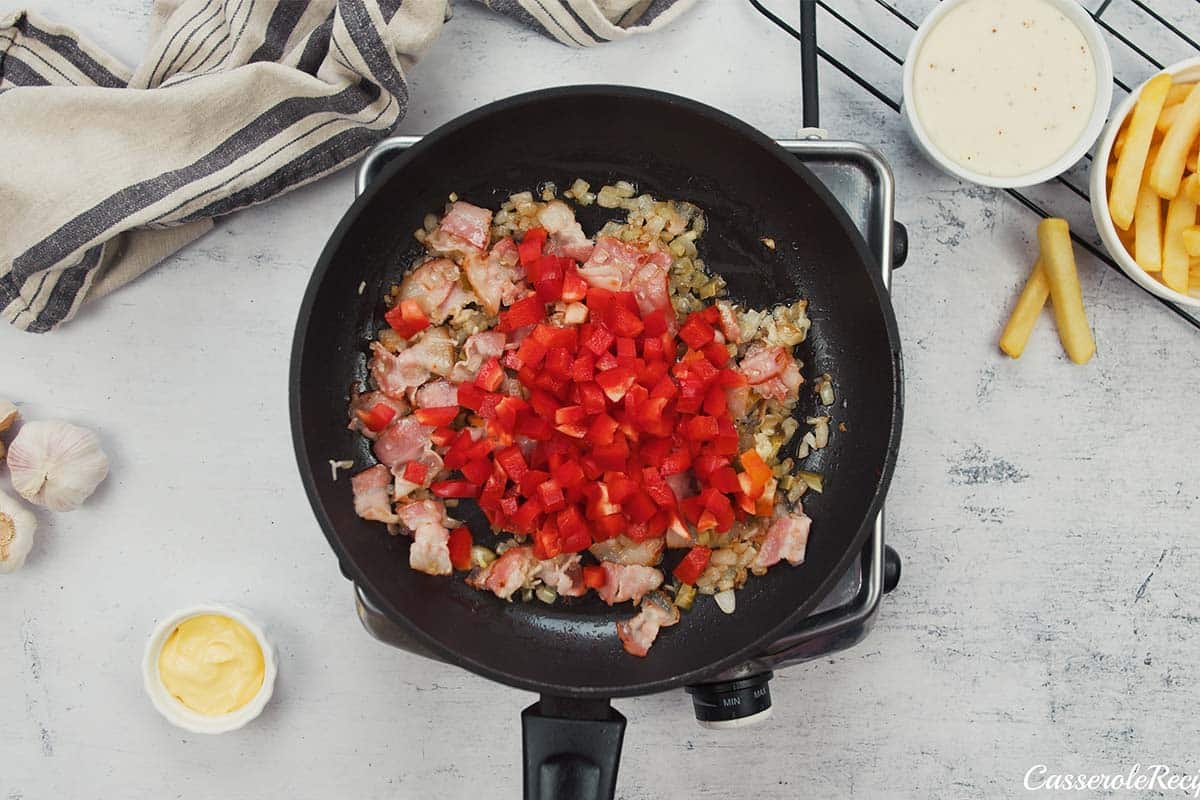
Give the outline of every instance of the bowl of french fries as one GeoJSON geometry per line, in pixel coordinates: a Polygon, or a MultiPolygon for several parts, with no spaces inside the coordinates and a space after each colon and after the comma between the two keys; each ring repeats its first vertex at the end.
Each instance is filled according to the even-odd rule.
{"type": "Polygon", "coordinates": [[[1200,307],[1200,163],[1200,57],[1170,66],[1135,89],[1115,111],[1096,148],[1090,182],[1092,211],[1100,239],[1119,266],[1136,282],[1154,294],[1183,306],[1200,307]]]}

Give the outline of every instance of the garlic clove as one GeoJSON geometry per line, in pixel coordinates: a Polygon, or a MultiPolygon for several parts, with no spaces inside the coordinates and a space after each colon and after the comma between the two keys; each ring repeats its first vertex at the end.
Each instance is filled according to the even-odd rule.
{"type": "Polygon", "coordinates": [[[23,565],[32,547],[36,525],[36,518],[16,500],[4,492],[0,492],[0,574],[13,572],[23,565]]]}
{"type": "Polygon", "coordinates": [[[108,473],[108,460],[101,447],[98,437],[90,430],[62,421],[38,421],[25,424],[9,446],[8,463],[14,489],[27,500],[55,511],[69,511],[78,508],[93,492],[108,473]]]}

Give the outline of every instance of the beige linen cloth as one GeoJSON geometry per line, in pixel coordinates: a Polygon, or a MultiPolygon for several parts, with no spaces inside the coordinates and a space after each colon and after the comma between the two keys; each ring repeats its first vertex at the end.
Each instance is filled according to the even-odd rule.
{"type": "MultiPolygon", "coordinates": [[[[159,0],[154,4],[151,44],[141,65],[132,71],[75,32],[25,11],[0,15],[0,310],[7,321],[30,332],[45,332],[70,319],[83,303],[113,291],[213,227],[215,218],[274,197],[347,165],[392,131],[409,107],[405,74],[436,37],[449,12],[448,0],[159,0]]],[[[696,0],[482,0],[487,6],[571,46],[588,46],[665,26],[696,0]]]]}

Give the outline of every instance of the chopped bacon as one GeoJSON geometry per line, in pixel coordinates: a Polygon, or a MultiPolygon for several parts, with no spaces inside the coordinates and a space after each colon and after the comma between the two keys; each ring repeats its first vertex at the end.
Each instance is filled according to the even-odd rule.
{"type": "Polygon", "coordinates": [[[455,201],[442,219],[439,226],[439,230],[466,242],[480,251],[487,248],[492,217],[491,211],[463,201],[455,201]]]}
{"type": "Polygon", "coordinates": [[[476,588],[491,591],[502,599],[510,599],[513,594],[528,583],[540,568],[540,563],[533,553],[532,547],[520,546],[508,549],[495,561],[483,569],[473,571],[467,582],[476,588]]]}
{"type": "Polygon", "coordinates": [[[750,390],[748,386],[737,386],[726,389],[726,399],[728,412],[735,421],[746,417],[749,411],[751,403],[750,390]]]}
{"type": "Polygon", "coordinates": [[[661,592],[654,592],[641,603],[639,614],[629,620],[616,623],[617,633],[626,651],[632,655],[644,657],[655,640],[661,628],[676,624],[680,618],[679,609],[661,592]]]}
{"type": "Polygon", "coordinates": [[[472,291],[463,288],[456,283],[448,296],[438,308],[437,318],[441,320],[453,318],[468,305],[478,302],[478,299],[472,291]]]}
{"type": "Polygon", "coordinates": [[[358,516],[367,520],[389,523],[396,523],[399,519],[393,511],[391,504],[391,490],[392,476],[387,467],[381,464],[377,464],[355,475],[351,479],[355,511],[358,516]]]}
{"type": "Polygon", "coordinates": [[[356,395],[352,398],[349,410],[349,420],[348,429],[359,432],[368,439],[374,440],[378,434],[366,426],[356,413],[360,411],[368,411],[378,404],[382,404],[392,409],[398,417],[409,413],[409,404],[404,400],[391,397],[379,391],[372,391],[356,395]]]}
{"type": "Polygon", "coordinates": [[[404,398],[407,390],[422,385],[434,374],[442,376],[448,375],[454,364],[454,343],[443,327],[426,329],[414,344],[396,354],[392,353],[377,341],[370,344],[374,355],[371,361],[371,372],[379,389],[386,394],[397,399],[404,398]]]}
{"type": "Polygon", "coordinates": [[[770,526],[751,567],[754,571],[764,570],[784,559],[794,566],[803,563],[811,521],[798,503],[795,511],[776,518],[770,526]]]}
{"type": "Polygon", "coordinates": [[[784,400],[796,396],[803,381],[799,368],[790,352],[782,346],[767,346],[756,343],[750,347],[740,363],[739,369],[747,378],[753,389],[761,396],[769,399],[784,400]]]}
{"type": "Polygon", "coordinates": [[[541,561],[534,576],[539,578],[559,595],[576,597],[583,596],[587,590],[583,577],[579,554],[563,554],[551,559],[541,561]]]}
{"type": "Polygon", "coordinates": [[[734,343],[740,342],[741,335],[739,326],[732,305],[728,301],[718,300],[715,304],[720,314],[719,320],[720,328],[727,342],[734,343]]]}
{"type": "Polygon", "coordinates": [[[538,223],[551,235],[545,250],[548,254],[566,256],[580,262],[586,262],[592,254],[594,243],[585,235],[581,226],[575,219],[574,211],[562,200],[553,200],[537,212],[538,223]]]}
{"type": "Polygon", "coordinates": [[[519,263],[517,248],[510,237],[498,241],[487,256],[470,254],[464,261],[464,272],[476,295],[485,309],[491,314],[497,314],[503,306],[510,305],[528,293],[528,287],[524,280],[524,271],[519,263]]]}
{"type": "Polygon", "coordinates": [[[639,602],[644,595],[658,588],[663,583],[663,575],[658,569],[641,565],[624,565],[605,561],[600,564],[606,572],[606,583],[597,591],[603,601],[610,605],[629,600],[639,602]]]}
{"type": "Polygon", "coordinates": [[[401,506],[398,510],[398,515],[402,523],[413,532],[413,542],[410,548],[409,562],[412,569],[431,575],[448,575],[452,573],[448,544],[449,534],[444,506],[438,501],[424,500],[401,506]]]}
{"type": "MultiPolygon", "coordinates": [[[[468,337],[463,345],[464,359],[455,363],[450,375],[451,379],[457,382],[468,382],[474,380],[482,364],[489,358],[498,358],[503,355],[506,338],[504,333],[494,330],[478,332],[468,337]]],[[[452,404],[457,406],[457,398],[452,404]]]]}
{"type": "MultiPolygon", "coordinates": [[[[669,293],[669,279],[667,269],[660,264],[650,261],[640,267],[634,275],[630,284],[639,308],[643,315],[647,315],[657,310],[671,310],[671,305],[669,293]]],[[[674,321],[674,314],[668,314],[668,321],[674,321]]]]}
{"type": "Polygon", "coordinates": [[[394,500],[401,500],[410,495],[419,488],[428,487],[437,477],[444,465],[442,457],[430,447],[426,447],[413,458],[408,461],[397,463],[392,468],[392,473],[395,479],[394,484],[394,500]],[[408,480],[404,476],[405,470],[411,462],[415,462],[425,467],[425,479],[419,483],[408,480]]]}
{"type": "Polygon", "coordinates": [[[410,299],[416,302],[433,324],[439,324],[450,315],[442,308],[456,290],[461,291],[459,283],[460,270],[451,260],[444,258],[436,258],[425,262],[417,267],[401,281],[398,300],[410,299]]]}
{"type": "Polygon", "coordinates": [[[372,449],[377,459],[389,469],[418,458],[431,444],[430,436],[435,428],[420,424],[414,416],[406,416],[393,420],[378,436],[372,449]]]}
{"type": "Polygon", "coordinates": [[[598,560],[611,562],[615,564],[651,566],[657,565],[661,560],[664,547],[664,538],[649,539],[641,542],[636,542],[623,535],[594,544],[588,549],[598,560]]]}
{"type": "Polygon", "coordinates": [[[622,290],[629,282],[639,264],[639,258],[642,254],[637,248],[613,237],[599,237],[589,259],[578,270],[579,274],[590,286],[616,291],[622,290]]]}
{"type": "Polygon", "coordinates": [[[457,405],[457,386],[449,381],[442,379],[427,382],[415,390],[414,405],[418,408],[437,408],[457,405]]]}

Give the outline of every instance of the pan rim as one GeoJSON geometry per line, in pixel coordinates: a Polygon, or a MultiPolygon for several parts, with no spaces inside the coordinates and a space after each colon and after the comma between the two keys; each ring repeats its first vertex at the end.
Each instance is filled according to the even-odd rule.
{"type": "Polygon", "coordinates": [[[891,357],[891,374],[886,380],[892,388],[891,417],[886,450],[871,500],[846,551],[805,602],[798,605],[781,622],[746,645],[688,671],[650,681],[586,686],[550,683],[502,670],[449,647],[417,626],[395,607],[349,556],[317,492],[314,465],[308,460],[301,422],[300,374],[314,303],[337,252],[342,248],[350,229],[387,183],[410,163],[447,136],[490,115],[529,104],[569,97],[633,98],[668,104],[695,113],[770,152],[780,164],[808,184],[838,221],[861,260],[866,266],[878,263],[842,205],[809,169],[760,131],[734,116],[702,103],[665,92],[612,84],[584,84],[531,91],[495,101],[448,121],[386,165],[367,188],[344,213],[317,260],[301,302],[294,334],[288,377],[289,413],[293,444],[301,479],[318,524],[338,559],[342,573],[369,596],[388,619],[441,658],[491,680],[528,691],[571,697],[623,697],[654,693],[697,682],[752,658],[763,646],[807,616],[829,592],[861,552],[889,488],[897,460],[903,418],[903,373],[900,338],[891,299],[877,268],[867,270],[882,316],[891,357]]]}

